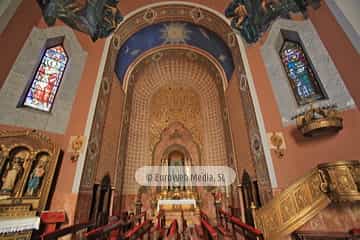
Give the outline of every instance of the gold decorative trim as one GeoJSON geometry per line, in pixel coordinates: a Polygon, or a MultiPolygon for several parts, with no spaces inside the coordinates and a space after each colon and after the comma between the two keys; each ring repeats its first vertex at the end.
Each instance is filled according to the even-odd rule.
{"type": "MultiPolygon", "coordinates": [[[[14,207],[25,204],[31,206],[30,211],[41,211],[45,209],[48,197],[55,172],[57,163],[60,153],[60,149],[49,137],[44,134],[34,130],[27,130],[23,131],[0,131],[0,161],[0,169],[5,168],[5,164],[9,163],[12,152],[18,149],[25,149],[29,154],[22,165],[23,170],[21,176],[17,181],[10,193],[0,193],[0,207],[10,205],[14,207]],[[46,161],[46,170],[41,177],[40,186],[37,190],[36,194],[25,192],[28,190],[27,185],[31,175],[34,170],[38,160],[44,153],[49,158],[46,161]]],[[[1,174],[1,175],[6,174],[4,170],[1,174]]]]}
{"type": "Polygon", "coordinates": [[[340,161],[338,162],[321,164],[316,168],[311,171],[269,202],[265,206],[255,211],[255,218],[256,226],[262,230],[266,239],[278,239],[291,233],[300,227],[312,218],[323,209],[327,207],[332,201],[353,201],[360,200],[360,191],[359,187],[360,171],[360,161],[340,161]]]}
{"type": "Polygon", "coordinates": [[[342,161],[331,163],[322,164],[317,167],[323,171],[328,183],[329,194],[333,201],[360,201],[360,161],[353,161],[342,161]]]}
{"type": "Polygon", "coordinates": [[[10,205],[0,205],[0,217],[2,218],[6,218],[23,217],[36,216],[36,211],[32,211],[31,209],[31,205],[29,204],[12,205],[8,204],[10,205]]]}
{"type": "Polygon", "coordinates": [[[310,105],[310,108],[302,113],[294,117],[296,120],[297,127],[304,136],[309,137],[315,136],[324,133],[328,133],[340,131],[343,127],[343,119],[338,116],[338,111],[336,110],[336,106],[317,107],[313,107],[313,105],[310,105]]]}
{"type": "Polygon", "coordinates": [[[27,240],[31,239],[32,231],[22,231],[24,232],[14,233],[4,234],[0,234],[0,239],[3,240],[27,240]]]}
{"type": "Polygon", "coordinates": [[[333,131],[335,132],[341,130],[343,127],[342,120],[341,118],[338,118],[334,119],[322,119],[314,121],[300,128],[300,132],[301,131],[303,135],[310,136],[314,135],[317,132],[325,130],[326,131],[333,131]]]}

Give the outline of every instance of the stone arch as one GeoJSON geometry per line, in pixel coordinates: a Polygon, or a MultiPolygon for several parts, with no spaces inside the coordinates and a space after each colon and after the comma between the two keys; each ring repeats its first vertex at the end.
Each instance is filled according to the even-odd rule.
{"type": "MultiPolygon", "coordinates": [[[[102,79],[99,85],[100,89],[97,99],[97,106],[93,117],[92,128],[89,140],[94,147],[88,148],[84,162],[84,167],[78,170],[83,173],[80,183],[80,197],[83,201],[89,198],[88,189],[94,181],[94,178],[98,164],[99,153],[104,131],[105,117],[109,107],[109,102],[111,98],[111,92],[102,91],[101,87],[106,82],[110,86],[114,84],[118,84],[116,75],[113,70],[115,66],[117,54],[122,45],[129,37],[140,29],[144,27],[160,21],[175,20],[192,22],[207,28],[219,35],[230,48],[231,52],[236,68],[233,74],[233,79],[237,80],[242,79],[241,99],[245,117],[248,128],[249,142],[259,147],[251,148],[252,158],[260,186],[260,190],[263,194],[263,200],[266,201],[271,195],[271,185],[276,186],[276,180],[272,165],[270,151],[262,147],[267,144],[265,129],[256,95],[255,89],[246,57],[240,54],[245,52],[245,46],[232,30],[228,20],[221,14],[202,5],[193,3],[173,1],[152,4],[142,7],[127,15],[117,30],[112,37],[102,79]]],[[[115,209],[120,210],[121,193],[123,192],[126,154],[129,143],[128,139],[131,120],[131,113],[132,91],[123,92],[126,99],[123,104],[123,108],[121,136],[118,147],[114,149],[113,153],[117,155],[117,160],[115,186],[117,196],[115,209]]],[[[227,109],[224,102],[221,108],[222,121],[225,129],[226,147],[227,158],[230,162],[229,165],[234,166],[237,160],[233,150],[232,141],[229,132],[227,109]]],[[[134,68],[128,76],[129,90],[135,86],[130,86],[135,78],[136,71],[134,68]]],[[[216,87],[220,86],[225,90],[222,84],[216,84],[216,87]]],[[[222,95],[225,91],[217,91],[222,95]]],[[[142,64],[135,64],[138,66],[142,64]]],[[[225,80],[220,78],[221,81],[225,80]]]]}
{"type": "MultiPolygon", "coordinates": [[[[197,92],[200,99],[201,122],[194,131],[199,131],[204,135],[204,139],[200,146],[202,155],[204,160],[202,164],[217,165],[228,165],[228,150],[226,147],[226,136],[223,115],[224,98],[221,88],[221,79],[216,69],[210,61],[199,53],[193,51],[193,49],[186,49],[168,48],[158,49],[137,65],[134,69],[134,81],[128,91],[128,96],[132,96],[130,110],[130,117],[127,153],[125,158],[124,185],[124,194],[135,194],[136,188],[133,178],[136,169],[144,165],[149,165],[152,154],[146,147],[149,143],[150,118],[151,101],[147,101],[161,88],[170,84],[173,86],[183,86],[192,88],[197,92]],[[154,61],[153,56],[160,53],[162,55],[161,59],[154,61]]],[[[175,99],[182,97],[179,95],[174,95],[175,99]]],[[[185,111],[179,114],[185,114],[191,118],[185,111]]],[[[164,129],[168,126],[164,125],[160,127],[164,129]]],[[[180,117],[183,119],[187,117],[180,117]]]]}

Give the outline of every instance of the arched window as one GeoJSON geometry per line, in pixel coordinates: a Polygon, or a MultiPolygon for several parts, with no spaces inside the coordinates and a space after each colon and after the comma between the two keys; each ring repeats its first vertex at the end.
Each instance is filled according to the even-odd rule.
{"type": "Polygon", "coordinates": [[[27,91],[22,105],[30,107],[39,110],[50,112],[53,105],[55,96],[57,92],[68,61],[68,57],[62,44],[60,44],[55,46],[46,48],[43,54],[38,68],[35,74],[31,84],[27,91]]]}
{"type": "Polygon", "coordinates": [[[285,40],[282,47],[280,51],[280,55],[283,65],[285,69],[296,99],[298,104],[302,105],[326,98],[326,97],[322,89],[313,69],[308,60],[306,54],[301,45],[297,42],[289,40],[285,40]]]}

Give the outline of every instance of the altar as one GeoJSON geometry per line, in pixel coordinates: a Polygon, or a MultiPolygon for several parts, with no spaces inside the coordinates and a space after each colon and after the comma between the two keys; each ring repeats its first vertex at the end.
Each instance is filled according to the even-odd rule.
{"type": "Polygon", "coordinates": [[[191,210],[195,210],[197,206],[196,204],[196,200],[194,199],[159,199],[157,205],[157,211],[163,210],[168,211],[174,210],[176,211],[183,210],[181,211],[191,210]]]}
{"type": "Polygon", "coordinates": [[[181,223],[184,218],[189,226],[200,223],[198,221],[200,214],[199,207],[196,198],[180,198],[178,199],[168,198],[157,199],[156,209],[158,213],[161,212],[165,213],[166,225],[172,224],[171,223],[174,219],[178,219],[178,223],[181,223]]]}

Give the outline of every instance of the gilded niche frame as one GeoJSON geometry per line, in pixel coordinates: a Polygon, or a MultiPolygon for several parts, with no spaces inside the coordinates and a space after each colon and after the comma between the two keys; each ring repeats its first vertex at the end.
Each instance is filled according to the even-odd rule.
{"type": "Polygon", "coordinates": [[[60,154],[60,148],[56,145],[46,136],[34,130],[18,131],[0,131],[0,173],[1,177],[0,181],[0,208],[20,206],[29,206],[28,210],[34,211],[38,213],[46,209],[51,188],[53,183],[57,165],[60,154]],[[7,190],[4,186],[9,170],[13,168],[16,161],[13,157],[20,152],[28,152],[20,167],[22,170],[16,173],[16,177],[11,190],[7,190]],[[30,178],[34,179],[30,184],[30,178]]]}

